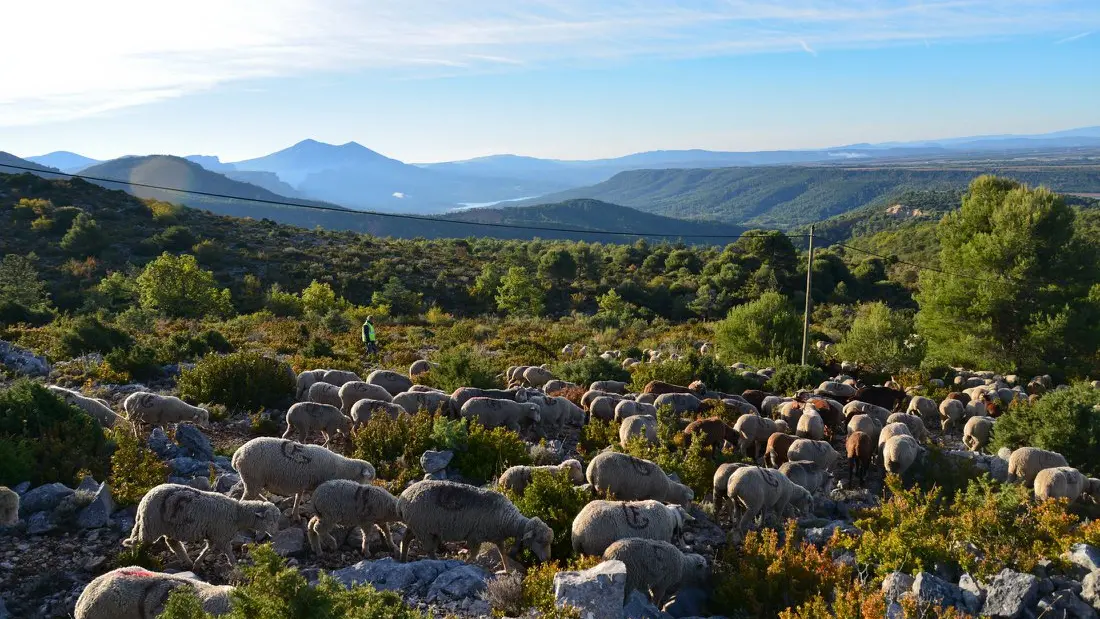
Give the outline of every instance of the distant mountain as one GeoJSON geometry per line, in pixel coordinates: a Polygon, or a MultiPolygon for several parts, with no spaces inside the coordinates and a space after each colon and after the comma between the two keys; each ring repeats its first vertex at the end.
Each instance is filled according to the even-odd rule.
{"type": "Polygon", "coordinates": [[[18,174],[28,172],[28,170],[18,168],[33,168],[33,173],[50,178],[57,178],[62,176],[57,169],[50,167],[25,159],[20,158],[4,151],[0,151],[0,173],[13,174],[18,174]],[[7,166],[17,166],[16,168],[6,167],[7,166]]]}
{"type": "Polygon", "coordinates": [[[101,161],[67,151],[55,151],[48,154],[25,158],[29,161],[70,173],[76,173],[92,165],[99,163],[101,161]]]}
{"type": "Polygon", "coordinates": [[[215,156],[201,155],[190,155],[183,158],[200,165],[208,170],[221,173],[238,169],[232,164],[222,162],[219,157],[215,156]]]}
{"type": "Polygon", "coordinates": [[[629,206],[646,212],[684,219],[709,219],[739,225],[758,227],[790,227],[822,220],[910,190],[955,190],[965,188],[974,177],[986,173],[1008,176],[1032,185],[1043,184],[1061,192],[1100,193],[1100,166],[1051,166],[969,165],[949,168],[804,166],[771,166],[712,169],[646,170],[623,172],[604,182],[588,187],[569,190],[521,203],[550,202],[587,198],[629,206]]]}

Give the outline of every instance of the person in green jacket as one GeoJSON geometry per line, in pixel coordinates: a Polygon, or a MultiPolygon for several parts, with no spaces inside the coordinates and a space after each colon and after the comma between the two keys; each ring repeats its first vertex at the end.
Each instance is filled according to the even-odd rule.
{"type": "Polygon", "coordinates": [[[367,354],[372,354],[377,353],[376,333],[375,328],[372,322],[372,317],[368,315],[362,326],[362,339],[365,345],[367,354]]]}

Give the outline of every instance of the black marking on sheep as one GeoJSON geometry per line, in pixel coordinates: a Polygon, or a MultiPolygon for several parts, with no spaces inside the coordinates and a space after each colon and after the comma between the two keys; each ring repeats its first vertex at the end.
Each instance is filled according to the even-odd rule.
{"type": "Polygon", "coordinates": [[[137,403],[138,408],[144,409],[153,407],[157,397],[155,394],[150,393],[146,393],[138,398],[137,403]]]}
{"type": "Polygon", "coordinates": [[[628,456],[630,462],[635,472],[642,476],[649,476],[653,474],[654,467],[650,463],[632,456],[628,456]]]}
{"type": "Polygon", "coordinates": [[[780,483],[777,478],[775,473],[768,469],[760,469],[761,475],[765,483],[773,488],[778,488],[780,483]]]}
{"type": "Polygon", "coordinates": [[[164,587],[164,583],[160,581],[152,581],[143,584],[138,600],[138,610],[142,619],[151,619],[157,616],[163,608],[171,591],[177,587],[164,587]]]}
{"type": "Polygon", "coordinates": [[[305,447],[300,444],[287,440],[283,440],[280,448],[281,454],[287,459],[298,464],[308,464],[312,461],[312,457],[308,456],[303,453],[305,447]]]}
{"type": "Polygon", "coordinates": [[[623,503],[622,507],[626,524],[633,529],[638,530],[646,529],[650,523],[650,519],[640,512],[638,506],[623,503]]]}
{"type": "Polygon", "coordinates": [[[180,526],[190,525],[193,521],[190,506],[199,496],[199,491],[189,488],[175,488],[166,493],[159,506],[159,514],[162,522],[173,525],[180,526]]]}
{"type": "Polygon", "coordinates": [[[447,511],[461,511],[469,506],[471,495],[464,488],[447,485],[442,485],[434,489],[434,496],[436,504],[441,508],[447,511]]]}

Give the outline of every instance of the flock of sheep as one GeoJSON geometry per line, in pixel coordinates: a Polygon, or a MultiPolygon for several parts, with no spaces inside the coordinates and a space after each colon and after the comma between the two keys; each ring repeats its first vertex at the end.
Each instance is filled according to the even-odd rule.
{"type": "MultiPolygon", "coordinates": [[[[811,514],[815,496],[828,491],[834,465],[846,456],[850,484],[876,466],[903,476],[923,455],[934,423],[946,433],[961,428],[964,445],[975,451],[985,448],[998,411],[1011,402],[1052,387],[1047,376],[1023,386],[1012,377],[960,372],[955,381],[959,388],[940,403],[904,392],[898,385],[866,386],[843,374],[813,390],[785,396],[752,389],[739,394],[717,393],[698,381],[684,387],[653,380],[639,393],[629,393],[627,382],[597,381],[576,402],[556,394],[577,392],[584,388],[556,379],[547,367],[511,367],[505,373],[508,389],[493,390],[464,387],[449,394],[412,382],[431,365],[418,360],[406,374],[378,369],[365,378],[341,370],[312,370],[296,375],[298,401],[286,413],[287,430],[282,438],[262,437],[247,441],[231,458],[244,488],[240,499],[179,484],[158,485],[141,500],[129,545],[164,540],[184,564],[195,570],[210,551],[236,560],[230,544],[239,531],[277,532],[283,515],[262,493],[294,498],[289,518],[296,522],[307,495],[314,514],[306,525],[310,547],[318,554],[337,544],[330,531],[336,526],[361,527],[365,555],[369,530],[377,529],[388,549],[407,561],[413,541],[431,558],[445,542],[464,542],[474,555],[483,542],[497,546],[505,573],[518,550],[527,548],[541,561],[549,559],[553,532],[541,519],[525,517],[500,490],[523,491],[539,469],[565,473],[575,485],[587,484],[594,497],[572,522],[572,545],[575,552],[621,560],[627,565],[628,589],[647,592],[658,606],[670,591],[706,577],[706,558],[677,548],[696,495],[690,488],[669,477],[656,463],[607,448],[584,465],[574,458],[553,466],[517,466],[504,471],[492,489],[430,478],[413,483],[396,497],[375,484],[375,468],[368,462],[345,457],[326,448],[330,439],[381,413],[392,416],[426,410],[540,437],[558,436],[565,426],[580,426],[595,418],[619,423],[621,444],[635,439],[657,442],[657,409],[668,407],[680,420],[685,442],[701,441],[719,451],[729,442],[748,462],[721,464],[713,477],[713,499],[717,516],[728,510],[732,525],[744,531],[765,515],[811,514]],[[732,426],[718,416],[696,419],[702,411],[714,411],[716,403],[740,415],[732,426]],[[407,527],[397,549],[387,526],[400,521],[407,527]],[[193,561],[184,544],[200,544],[205,546],[193,561]],[[325,438],[322,446],[305,442],[317,432],[325,438]]],[[[125,616],[124,610],[162,599],[180,578],[127,568],[105,574],[89,585],[77,603],[77,619],[125,616]]],[[[1039,498],[1100,496],[1100,480],[1086,478],[1057,454],[1025,446],[1008,456],[1010,479],[1033,485],[1039,498]]],[[[206,424],[208,412],[171,397],[136,392],[123,405],[134,427],[189,421],[206,424]]],[[[55,387],[55,392],[109,426],[119,421],[106,402],[55,387]]],[[[209,611],[225,612],[225,589],[190,581],[209,611]]],[[[759,377],[770,376],[769,369],[756,373],[738,364],[735,368],[759,377]]],[[[647,363],[660,363],[658,355],[647,351],[647,363]]],[[[641,362],[623,358],[624,368],[641,362]]]]}

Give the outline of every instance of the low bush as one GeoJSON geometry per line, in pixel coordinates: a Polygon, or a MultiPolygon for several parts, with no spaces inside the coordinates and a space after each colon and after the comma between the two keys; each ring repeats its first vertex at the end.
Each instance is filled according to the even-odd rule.
{"type": "Polygon", "coordinates": [[[531,462],[526,443],[515,432],[503,427],[488,429],[475,421],[471,421],[465,439],[460,438],[457,444],[440,445],[436,448],[455,449],[455,454],[451,464],[462,476],[472,483],[482,484],[495,477],[509,467],[531,462]]]}
{"type": "Polygon", "coordinates": [[[144,442],[135,437],[132,430],[124,424],[120,424],[109,432],[115,446],[115,450],[111,457],[111,471],[108,480],[114,500],[121,506],[137,504],[144,495],[152,488],[167,481],[170,468],[168,464],[160,460],[154,452],[146,446],[144,442]]]}
{"type": "Polygon", "coordinates": [[[772,393],[788,395],[803,389],[814,389],[827,379],[826,373],[814,366],[793,364],[789,364],[778,367],[770,380],[765,385],[765,389],[772,393]]]}
{"type": "Polygon", "coordinates": [[[565,362],[553,366],[552,371],[557,378],[587,388],[593,382],[600,380],[613,380],[627,382],[631,381],[631,373],[623,369],[619,363],[596,356],[590,356],[579,359],[565,362]]]}
{"type": "Polygon", "coordinates": [[[53,313],[47,310],[41,309],[33,309],[15,301],[7,300],[0,300],[0,326],[4,326],[20,324],[26,324],[30,326],[42,326],[52,321],[54,317],[53,313]]]}
{"type": "Polygon", "coordinates": [[[465,386],[486,389],[500,388],[502,384],[497,377],[499,371],[493,367],[488,358],[469,346],[461,345],[441,352],[435,359],[435,364],[428,373],[417,380],[418,383],[429,385],[450,392],[465,386]]]}
{"type": "Polygon", "coordinates": [[[104,361],[112,371],[125,374],[134,380],[143,381],[151,379],[160,375],[162,371],[157,359],[157,352],[150,347],[140,344],[122,348],[116,348],[104,357],[104,361]]]}
{"type": "Polygon", "coordinates": [[[202,358],[193,369],[183,371],[178,380],[180,397],[191,402],[223,404],[231,409],[250,411],[278,405],[293,396],[297,384],[283,363],[256,353],[240,352],[222,356],[211,354],[202,358]]]}
{"type": "Polygon", "coordinates": [[[79,481],[82,471],[101,479],[105,478],[109,465],[111,446],[98,422],[81,410],[65,403],[41,385],[23,380],[0,392],[0,484],[11,485],[30,480],[35,486],[45,483],[60,482],[70,486],[79,481]]]}
{"type": "Polygon", "coordinates": [[[172,333],[163,344],[161,350],[161,358],[168,363],[198,359],[210,353],[230,353],[234,351],[234,347],[221,332],[213,329],[207,329],[194,336],[191,331],[183,331],[172,333]]]}
{"type": "Polygon", "coordinates": [[[59,334],[57,346],[57,355],[63,358],[70,358],[93,352],[108,353],[117,348],[128,347],[133,344],[133,340],[129,334],[117,328],[104,323],[96,316],[84,315],[73,319],[59,334]]]}
{"type": "Polygon", "coordinates": [[[619,425],[611,421],[604,421],[593,417],[582,427],[577,449],[580,454],[588,458],[594,456],[609,445],[617,445],[619,441],[619,425]]]}
{"type": "MultiPolygon", "coordinates": [[[[425,615],[407,606],[397,593],[390,591],[381,592],[368,585],[358,585],[348,588],[327,574],[322,573],[315,585],[310,585],[305,576],[276,554],[268,544],[251,549],[252,565],[241,565],[243,581],[231,595],[232,611],[223,618],[230,619],[423,619],[425,615]]],[[[158,615],[161,619],[208,619],[214,616],[203,612],[201,604],[193,589],[182,587],[172,591],[162,614],[158,615]]]]}
{"type": "Polygon", "coordinates": [[[572,523],[575,517],[588,502],[589,498],[573,484],[568,471],[549,472],[545,471],[535,471],[531,483],[527,485],[522,495],[517,496],[512,493],[506,493],[523,515],[542,519],[554,531],[554,539],[551,556],[560,558],[573,556],[571,537],[572,523]]]}
{"type": "Polygon", "coordinates": [[[384,414],[375,415],[352,432],[352,443],[353,457],[370,461],[375,468],[379,479],[391,480],[389,485],[398,492],[404,488],[407,482],[422,477],[424,473],[421,467],[419,458],[424,451],[432,448],[433,425],[433,417],[425,412],[412,415],[402,413],[396,420],[384,414]]]}
{"type": "Polygon", "coordinates": [[[1033,405],[1019,404],[1010,407],[1007,413],[1000,417],[994,427],[992,446],[993,452],[1002,447],[1013,449],[1024,446],[1032,446],[1057,452],[1065,456],[1069,463],[1090,476],[1100,475],[1100,460],[1096,456],[1100,451],[1100,407],[1100,391],[1083,382],[1064,389],[1046,394],[1033,405]]]}
{"type": "Polygon", "coordinates": [[[632,374],[632,386],[635,391],[641,391],[649,381],[658,380],[678,385],[686,386],[696,380],[702,381],[709,389],[729,393],[738,393],[757,387],[755,383],[736,374],[713,357],[700,355],[694,351],[676,360],[667,360],[657,363],[647,363],[634,367],[632,374]]]}

